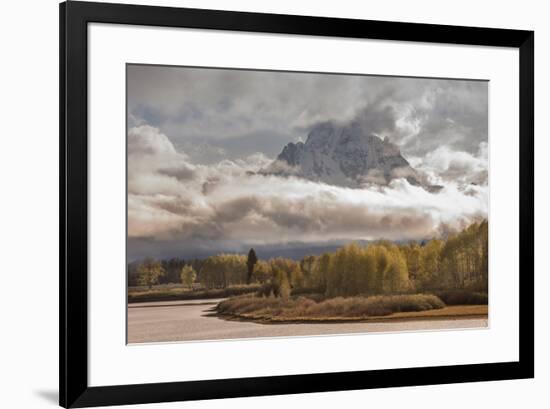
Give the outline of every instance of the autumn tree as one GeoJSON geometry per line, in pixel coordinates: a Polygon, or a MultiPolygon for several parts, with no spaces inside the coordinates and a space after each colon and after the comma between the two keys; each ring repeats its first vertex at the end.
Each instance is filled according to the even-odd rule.
{"type": "Polygon", "coordinates": [[[287,290],[290,292],[292,284],[296,286],[301,285],[302,281],[301,273],[299,264],[293,260],[282,258],[275,258],[268,261],[272,276],[271,282],[273,291],[275,296],[283,296],[287,290]]]}
{"type": "Polygon", "coordinates": [[[189,265],[185,265],[181,270],[180,276],[181,280],[181,282],[185,287],[190,288],[191,288],[197,276],[195,271],[193,267],[189,265]]]}
{"type": "Polygon", "coordinates": [[[333,253],[326,253],[318,258],[313,269],[315,276],[323,277],[325,281],[325,294],[330,297],[341,296],[353,296],[363,294],[398,293],[408,290],[410,286],[409,276],[406,259],[397,246],[389,242],[381,242],[364,247],[356,243],[351,243],[338,249],[333,253]]]}
{"type": "Polygon", "coordinates": [[[382,293],[384,289],[384,279],[385,275],[390,263],[389,256],[388,252],[385,246],[381,245],[376,245],[373,249],[376,267],[373,279],[373,291],[376,293],[382,293]]]}
{"type": "Polygon", "coordinates": [[[280,283],[278,289],[278,296],[285,300],[287,300],[290,296],[291,292],[291,288],[289,282],[289,281],[286,275],[282,275],[280,283]]]}
{"type": "Polygon", "coordinates": [[[400,248],[405,258],[410,278],[414,280],[417,276],[420,268],[420,258],[421,248],[417,242],[412,242],[400,248]]]}
{"type": "Polygon", "coordinates": [[[339,248],[335,253],[331,254],[330,259],[328,266],[328,270],[326,275],[327,279],[326,295],[330,297],[334,297],[344,295],[342,290],[343,272],[343,265],[345,261],[345,251],[343,248],[339,248]]]}
{"type": "Polygon", "coordinates": [[[162,266],[166,272],[159,278],[159,284],[174,283],[180,283],[180,275],[182,267],[187,264],[183,259],[177,257],[161,261],[162,266]]]}
{"type": "Polygon", "coordinates": [[[361,265],[362,275],[360,276],[358,284],[362,293],[375,293],[377,284],[377,263],[376,250],[375,246],[368,246],[365,250],[361,261],[361,265]]]}
{"type": "Polygon", "coordinates": [[[258,260],[258,261],[255,265],[253,275],[256,281],[263,284],[267,282],[271,279],[271,270],[268,262],[260,260],[258,260]]]}
{"type": "Polygon", "coordinates": [[[312,287],[316,287],[318,284],[313,272],[316,259],[315,255],[309,255],[305,257],[300,261],[300,268],[303,274],[304,280],[305,285],[312,287]]]}
{"type": "Polygon", "coordinates": [[[235,254],[219,254],[217,255],[208,257],[202,264],[199,274],[201,278],[201,282],[208,288],[225,288],[230,285],[241,284],[245,284],[247,277],[247,258],[245,255],[235,254]]]}
{"type": "Polygon", "coordinates": [[[341,267],[341,287],[340,291],[342,295],[350,296],[359,294],[362,289],[360,285],[364,271],[363,270],[363,259],[365,255],[364,249],[356,243],[352,243],[341,248],[342,253],[341,255],[343,264],[341,267]]]}
{"type": "Polygon", "coordinates": [[[406,260],[395,244],[388,249],[389,255],[389,263],[384,274],[383,288],[386,293],[397,293],[405,291],[409,288],[409,275],[406,260]]]}
{"type": "Polygon", "coordinates": [[[474,223],[462,231],[448,238],[442,247],[440,252],[441,264],[440,276],[438,282],[452,288],[466,288],[473,289],[477,291],[487,291],[488,285],[488,223],[486,219],[478,223],[474,223]]]}
{"type": "Polygon", "coordinates": [[[328,273],[331,261],[331,253],[325,253],[320,256],[316,258],[312,271],[312,279],[315,284],[315,286],[319,288],[321,292],[325,293],[328,287],[327,280],[328,273]]]}
{"type": "Polygon", "coordinates": [[[421,249],[418,270],[416,276],[416,281],[420,289],[430,289],[439,287],[441,282],[441,265],[442,267],[441,258],[441,253],[445,242],[435,239],[426,243],[421,249]]]}
{"type": "Polygon", "coordinates": [[[304,275],[299,265],[295,264],[293,269],[290,271],[290,275],[289,276],[291,288],[295,289],[299,288],[303,288],[305,284],[305,280],[304,275]]]}
{"type": "Polygon", "coordinates": [[[480,268],[480,290],[487,291],[488,289],[488,260],[489,256],[488,227],[488,222],[489,221],[485,220],[480,223],[479,227],[480,245],[481,249],[480,250],[481,255],[480,268]]]}
{"type": "Polygon", "coordinates": [[[138,280],[140,285],[147,286],[150,290],[154,284],[158,284],[159,278],[165,274],[165,271],[160,262],[154,258],[148,257],[139,264],[138,271],[138,280]]]}

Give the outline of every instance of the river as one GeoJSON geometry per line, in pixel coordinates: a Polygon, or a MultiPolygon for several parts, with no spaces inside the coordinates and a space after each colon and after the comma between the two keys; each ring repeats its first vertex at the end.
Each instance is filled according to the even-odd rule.
{"type": "Polygon", "coordinates": [[[128,304],[128,343],[170,342],[198,340],[210,340],[267,337],[280,337],[378,332],[411,331],[446,329],[475,328],[487,327],[487,319],[422,320],[414,321],[386,322],[336,323],[318,324],[261,324],[252,322],[230,321],[211,316],[211,310],[220,300],[203,300],[137,303],[128,304]]]}

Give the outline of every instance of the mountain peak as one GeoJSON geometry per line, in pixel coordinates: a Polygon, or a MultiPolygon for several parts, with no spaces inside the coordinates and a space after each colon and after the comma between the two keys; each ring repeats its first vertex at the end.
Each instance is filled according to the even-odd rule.
{"type": "Polygon", "coordinates": [[[359,187],[371,184],[386,185],[392,180],[398,178],[406,178],[411,185],[422,185],[418,174],[401,154],[399,147],[391,142],[387,136],[383,139],[376,135],[367,133],[359,123],[355,122],[345,125],[339,125],[332,122],[323,122],[313,127],[309,132],[305,143],[300,142],[287,144],[274,162],[262,173],[267,173],[298,176],[310,180],[348,187],[359,187]]]}

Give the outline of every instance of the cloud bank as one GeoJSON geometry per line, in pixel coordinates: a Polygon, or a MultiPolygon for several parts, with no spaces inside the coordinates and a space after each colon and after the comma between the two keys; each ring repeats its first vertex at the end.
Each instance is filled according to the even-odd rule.
{"type": "MultiPolygon", "coordinates": [[[[239,250],[243,244],[269,245],[284,242],[314,242],[359,239],[380,239],[402,240],[428,238],[462,228],[466,225],[487,215],[488,189],[486,182],[487,146],[482,144],[475,154],[440,147],[429,154],[417,164],[431,178],[444,186],[441,192],[435,194],[411,185],[404,179],[393,180],[389,186],[364,189],[353,189],[313,182],[297,178],[257,174],[273,160],[260,152],[239,160],[224,160],[208,165],[193,163],[188,155],[174,147],[170,139],[157,128],[149,125],[140,125],[128,129],[128,238],[147,240],[147,251],[158,256],[167,256],[165,252],[202,250],[225,251],[239,250]],[[480,183],[472,184],[471,177],[480,183]]],[[[131,259],[142,257],[143,248],[129,249],[131,259]]]]}

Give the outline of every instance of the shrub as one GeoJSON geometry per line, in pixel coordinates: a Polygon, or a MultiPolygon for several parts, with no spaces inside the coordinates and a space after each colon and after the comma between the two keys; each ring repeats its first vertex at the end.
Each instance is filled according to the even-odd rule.
{"type": "Polygon", "coordinates": [[[242,316],[259,319],[265,319],[269,320],[274,318],[299,319],[333,319],[364,318],[374,316],[383,316],[398,312],[420,311],[443,308],[445,304],[435,295],[418,294],[414,295],[375,296],[367,297],[338,297],[317,301],[308,297],[297,297],[286,299],[279,297],[262,297],[246,295],[222,301],[217,305],[217,311],[223,314],[242,316]]]}
{"type": "Polygon", "coordinates": [[[488,305],[488,296],[486,293],[474,292],[463,290],[450,290],[446,291],[437,292],[436,295],[448,305],[488,305]]]}
{"type": "Polygon", "coordinates": [[[322,287],[319,286],[315,287],[307,287],[293,288],[291,292],[292,296],[307,295],[308,297],[311,295],[318,295],[324,293],[325,290],[322,287]]]}
{"type": "Polygon", "coordinates": [[[257,296],[262,296],[267,297],[271,294],[273,293],[273,285],[270,283],[264,283],[266,284],[262,284],[257,292],[257,296]]]}

